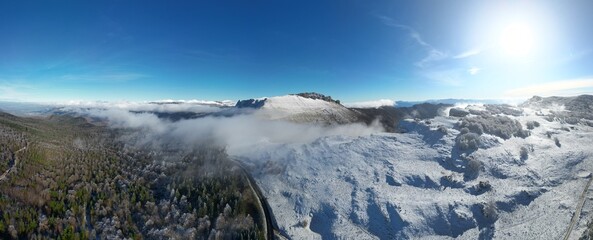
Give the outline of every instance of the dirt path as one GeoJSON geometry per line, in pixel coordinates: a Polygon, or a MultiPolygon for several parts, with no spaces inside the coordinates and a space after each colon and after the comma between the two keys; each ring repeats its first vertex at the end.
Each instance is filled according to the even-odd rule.
{"type": "Polygon", "coordinates": [[[18,158],[17,154],[22,151],[26,149],[27,149],[28,144],[26,146],[20,149],[15,152],[14,153],[15,158],[14,160],[14,164],[8,169],[0,176],[0,181],[4,181],[9,173],[15,171],[16,171],[16,167],[18,164],[18,158]]]}
{"type": "Polygon", "coordinates": [[[577,224],[578,220],[580,217],[581,211],[585,202],[585,198],[591,184],[593,180],[593,176],[592,178],[591,176],[585,187],[579,199],[579,203],[578,204],[575,212],[572,218],[565,235],[563,239],[568,240],[570,236],[571,232],[576,224],[577,224]]]}

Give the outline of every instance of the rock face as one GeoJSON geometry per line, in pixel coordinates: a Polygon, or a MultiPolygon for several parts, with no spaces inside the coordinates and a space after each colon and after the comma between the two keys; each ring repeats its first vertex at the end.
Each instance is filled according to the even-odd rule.
{"type": "Polygon", "coordinates": [[[259,108],[263,107],[267,99],[268,98],[265,98],[261,99],[256,99],[240,100],[236,103],[235,107],[240,108],[259,108]]]}
{"type": "Polygon", "coordinates": [[[331,96],[327,96],[319,93],[313,92],[308,92],[304,93],[292,94],[290,95],[295,95],[307,98],[314,99],[318,99],[339,104],[340,104],[340,101],[338,100],[333,100],[331,96]]]}

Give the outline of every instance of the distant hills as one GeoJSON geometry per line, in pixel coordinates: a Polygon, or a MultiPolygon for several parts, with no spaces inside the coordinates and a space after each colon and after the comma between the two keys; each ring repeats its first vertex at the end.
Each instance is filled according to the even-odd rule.
{"type": "Polygon", "coordinates": [[[501,100],[487,99],[455,99],[449,98],[451,99],[436,99],[421,101],[396,101],[396,107],[410,107],[414,105],[425,103],[436,104],[474,104],[478,103],[485,104],[501,104],[505,102],[501,100]]]}
{"type": "MultiPolygon", "coordinates": [[[[71,115],[86,117],[84,112],[93,109],[116,109],[139,113],[154,113],[157,117],[175,121],[213,116],[218,117],[227,117],[239,114],[253,114],[261,118],[273,120],[286,120],[295,122],[331,125],[336,124],[359,123],[371,124],[375,120],[379,121],[387,131],[397,131],[397,125],[400,120],[407,118],[431,118],[441,114],[447,109],[456,104],[485,104],[489,106],[505,103],[501,100],[452,99],[437,99],[422,101],[397,101],[394,106],[386,106],[369,108],[357,107],[345,107],[340,101],[319,93],[310,92],[264,98],[259,98],[240,100],[235,103],[231,101],[177,100],[165,100],[145,102],[89,102],[61,104],[45,104],[6,102],[0,102],[0,110],[18,115],[50,115],[54,114],[71,115]]],[[[583,95],[572,97],[543,97],[535,96],[521,104],[520,107],[547,108],[553,105],[561,106],[576,113],[564,114],[557,113],[558,116],[576,118],[593,119],[592,111],[593,95],[583,95]]]]}

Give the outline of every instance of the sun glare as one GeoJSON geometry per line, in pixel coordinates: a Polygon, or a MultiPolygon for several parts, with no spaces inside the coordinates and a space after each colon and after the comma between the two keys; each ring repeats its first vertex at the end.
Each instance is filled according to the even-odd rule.
{"type": "Polygon", "coordinates": [[[524,24],[515,23],[507,26],[503,31],[500,37],[500,45],[505,54],[509,56],[516,57],[524,57],[528,56],[532,53],[534,44],[534,37],[532,29],[528,25],[524,24]]]}

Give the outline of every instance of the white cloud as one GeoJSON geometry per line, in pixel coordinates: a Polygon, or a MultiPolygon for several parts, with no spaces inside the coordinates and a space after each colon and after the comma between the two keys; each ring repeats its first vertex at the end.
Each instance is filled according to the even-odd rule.
{"type": "Polygon", "coordinates": [[[125,101],[116,101],[112,102],[106,101],[70,101],[51,104],[69,110],[83,108],[110,109],[133,111],[162,112],[191,112],[202,113],[219,111],[221,106],[222,107],[234,106],[234,102],[229,100],[221,101],[189,100],[162,100],[158,101],[145,101],[141,102],[125,101]]]}
{"type": "Polygon", "coordinates": [[[423,68],[430,66],[431,63],[442,60],[448,58],[448,55],[445,53],[440,51],[433,48],[430,48],[427,56],[421,60],[415,63],[416,66],[423,68]]]}
{"type": "Polygon", "coordinates": [[[452,57],[455,59],[461,59],[469,57],[480,54],[482,51],[481,49],[475,48],[476,49],[471,49],[467,51],[461,53],[454,56],[452,57]]]}
{"type": "Polygon", "coordinates": [[[139,138],[132,137],[127,139],[136,139],[136,144],[156,144],[165,142],[171,145],[178,145],[178,147],[190,146],[205,142],[226,146],[227,151],[232,155],[253,154],[263,148],[276,145],[309,143],[326,136],[349,136],[353,137],[367,135],[383,131],[379,123],[369,126],[362,124],[352,124],[328,126],[312,124],[302,124],[286,121],[261,119],[258,115],[246,114],[240,114],[229,117],[216,117],[210,116],[201,118],[176,121],[171,121],[160,119],[152,113],[134,113],[115,106],[113,108],[101,109],[91,109],[83,108],[73,109],[80,113],[107,119],[110,126],[116,128],[130,128],[138,130],[143,136],[139,138]]]}
{"type": "Polygon", "coordinates": [[[153,102],[162,103],[171,103],[192,104],[210,105],[217,106],[226,106],[228,107],[235,106],[236,101],[230,100],[215,101],[207,100],[199,100],[195,99],[187,100],[163,99],[164,100],[158,100],[153,102]]]}
{"type": "Polygon", "coordinates": [[[430,48],[434,48],[431,45],[424,41],[420,34],[414,29],[411,27],[403,25],[398,25],[398,27],[405,29],[408,31],[409,31],[410,37],[416,41],[419,45],[430,48]]]}
{"type": "Polygon", "coordinates": [[[461,69],[448,69],[444,70],[437,70],[425,71],[422,75],[427,78],[436,82],[442,85],[453,86],[460,86],[462,81],[461,82],[461,77],[465,70],[461,69]]]}
{"type": "Polygon", "coordinates": [[[344,103],[345,106],[355,108],[378,108],[384,106],[395,106],[396,104],[394,100],[386,99],[379,99],[381,100],[370,101],[356,102],[348,103],[344,103]]]}
{"type": "Polygon", "coordinates": [[[33,87],[29,85],[20,84],[4,81],[0,78],[0,100],[18,101],[22,101],[23,99],[27,99],[29,96],[28,92],[33,89],[33,87]]]}
{"type": "Polygon", "coordinates": [[[426,57],[415,63],[416,66],[423,68],[429,66],[433,62],[439,61],[445,59],[450,56],[446,53],[437,49],[430,44],[425,41],[420,34],[420,33],[410,26],[398,23],[393,19],[389,17],[380,15],[376,17],[378,17],[385,25],[393,27],[402,29],[408,32],[410,37],[419,45],[423,47],[428,53],[426,57]]]}
{"type": "Polygon", "coordinates": [[[510,97],[530,97],[536,95],[542,96],[559,95],[572,95],[577,94],[578,90],[582,90],[588,88],[593,88],[593,78],[587,78],[585,79],[580,79],[551,82],[519,88],[509,90],[505,92],[505,96],[510,97]]]}
{"type": "Polygon", "coordinates": [[[420,33],[410,26],[398,23],[393,19],[386,16],[378,15],[377,17],[386,25],[392,27],[402,29],[408,32],[410,38],[411,38],[428,53],[426,56],[413,64],[421,70],[420,75],[437,83],[442,85],[453,86],[461,86],[463,77],[468,73],[472,75],[478,74],[481,69],[476,67],[470,69],[456,68],[449,68],[444,60],[459,59],[470,57],[481,53],[482,49],[478,48],[474,48],[456,55],[452,56],[445,51],[440,50],[436,48],[423,39],[420,33]]]}
{"type": "Polygon", "coordinates": [[[114,108],[108,109],[92,109],[87,112],[85,112],[97,117],[107,118],[111,126],[119,128],[138,128],[153,131],[158,134],[163,134],[167,128],[166,127],[166,121],[159,119],[156,115],[149,113],[132,113],[126,110],[114,108]]]}
{"type": "Polygon", "coordinates": [[[473,67],[469,69],[468,68],[468,73],[472,75],[474,75],[478,74],[481,70],[481,69],[477,67],[473,67]]]}
{"type": "Polygon", "coordinates": [[[22,96],[22,94],[15,90],[16,89],[10,86],[0,86],[0,99],[5,100],[12,100],[14,99],[22,96]]]}

